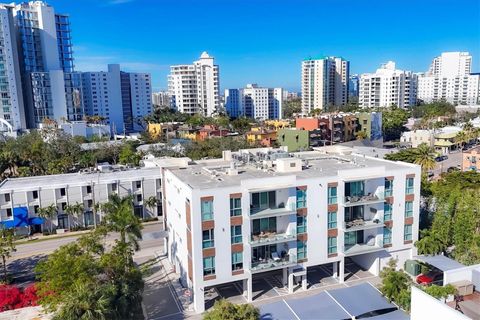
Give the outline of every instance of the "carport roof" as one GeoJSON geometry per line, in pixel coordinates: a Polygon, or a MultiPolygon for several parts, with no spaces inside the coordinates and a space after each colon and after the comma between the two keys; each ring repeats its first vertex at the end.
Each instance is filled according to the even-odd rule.
{"type": "Polygon", "coordinates": [[[415,256],[414,259],[417,260],[424,262],[433,266],[442,271],[447,271],[461,268],[465,267],[464,265],[454,260],[449,258],[442,255],[429,256],[427,255],[418,255],[420,256],[415,256]]]}
{"type": "Polygon", "coordinates": [[[265,320],[282,320],[327,319],[351,319],[352,317],[373,319],[400,320],[409,319],[408,315],[401,311],[391,304],[371,285],[366,283],[355,286],[321,292],[321,293],[302,298],[293,298],[261,306],[260,307],[260,319],[265,320]],[[387,312],[380,315],[374,315],[383,312],[387,312]]]}

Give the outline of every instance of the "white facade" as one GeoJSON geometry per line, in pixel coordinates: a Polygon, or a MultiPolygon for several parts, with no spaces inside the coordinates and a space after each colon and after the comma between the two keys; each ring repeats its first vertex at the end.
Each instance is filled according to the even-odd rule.
{"type": "Polygon", "coordinates": [[[389,107],[393,105],[403,108],[413,107],[416,103],[417,76],[411,72],[396,69],[394,61],[390,61],[384,64],[374,73],[363,74],[360,76],[359,93],[359,105],[362,107],[389,107]]]}
{"type": "Polygon", "coordinates": [[[431,147],[435,146],[434,145],[434,134],[433,130],[414,130],[412,131],[407,131],[403,132],[400,138],[400,142],[411,144],[412,149],[413,148],[417,148],[420,144],[424,143],[431,147]]]}
{"type": "Polygon", "coordinates": [[[306,270],[310,267],[330,263],[339,282],[343,282],[345,257],[349,257],[362,267],[377,275],[391,257],[398,259],[400,265],[415,254],[413,244],[418,238],[420,182],[421,171],[419,166],[394,162],[358,155],[328,155],[313,151],[288,155],[284,152],[268,149],[251,149],[234,153],[224,152],[224,159],[194,164],[183,168],[169,168],[164,171],[166,226],[168,233],[168,257],[181,277],[181,281],[192,290],[195,310],[201,313],[204,309],[204,288],[217,285],[242,280],[244,293],[248,301],[252,301],[252,278],[274,270],[283,274],[283,282],[293,291],[293,278],[300,280],[306,289],[306,270]],[[360,218],[363,222],[355,225],[360,218]]]}
{"type": "Polygon", "coordinates": [[[131,132],[139,129],[135,125],[135,119],[140,118],[148,114],[152,111],[151,95],[151,81],[150,74],[140,73],[133,73],[121,72],[119,64],[109,64],[107,73],[103,71],[97,72],[82,72],[83,98],[85,105],[85,113],[91,116],[98,115],[104,117],[106,121],[112,128],[112,132],[116,133],[131,132]]]}
{"type": "Polygon", "coordinates": [[[11,6],[0,5],[0,83],[0,121],[4,120],[3,124],[0,122],[0,132],[4,131],[17,132],[26,128],[25,110],[24,109],[20,71],[14,25],[12,10],[11,6]]]}
{"type": "Polygon", "coordinates": [[[260,87],[255,84],[247,84],[246,88],[238,89],[225,89],[225,109],[228,115],[232,117],[238,117],[243,116],[259,120],[276,119],[282,119],[283,88],[270,88],[260,87]]]}
{"type": "Polygon", "coordinates": [[[169,107],[170,105],[170,96],[168,92],[169,91],[158,91],[160,92],[156,92],[152,93],[152,104],[155,106],[165,107],[169,107]]]}
{"type": "Polygon", "coordinates": [[[319,58],[308,58],[302,61],[302,113],[307,114],[316,109],[320,109],[325,111],[334,106],[341,106],[346,104],[348,99],[349,65],[349,61],[338,57],[323,57],[319,58]]]}
{"type": "Polygon", "coordinates": [[[219,66],[214,64],[214,58],[209,56],[207,52],[203,52],[199,60],[190,65],[179,65],[171,66],[171,71],[168,77],[168,89],[171,100],[171,107],[179,112],[191,114],[201,114],[205,116],[210,116],[218,112],[220,106],[219,87],[220,89],[219,78],[219,66]]]}
{"type": "Polygon", "coordinates": [[[438,57],[434,58],[428,72],[424,74],[420,74],[418,78],[418,89],[417,94],[419,99],[427,103],[434,101],[443,100],[453,104],[472,105],[479,103],[480,80],[480,74],[471,74],[472,56],[467,52],[445,52],[438,57]]]}

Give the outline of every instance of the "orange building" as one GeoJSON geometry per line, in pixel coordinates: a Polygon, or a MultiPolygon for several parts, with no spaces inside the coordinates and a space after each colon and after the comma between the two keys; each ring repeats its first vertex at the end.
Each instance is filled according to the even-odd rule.
{"type": "Polygon", "coordinates": [[[479,165],[476,164],[480,161],[480,147],[478,147],[462,153],[462,171],[479,171],[479,165]]]}
{"type": "Polygon", "coordinates": [[[296,118],[295,123],[297,129],[302,129],[310,131],[310,130],[314,130],[319,129],[320,125],[320,119],[316,118],[296,118]]]}

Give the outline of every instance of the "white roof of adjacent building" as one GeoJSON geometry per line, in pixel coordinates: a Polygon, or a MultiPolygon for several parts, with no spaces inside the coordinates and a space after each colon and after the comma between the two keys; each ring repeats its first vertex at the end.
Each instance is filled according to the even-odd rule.
{"type": "Polygon", "coordinates": [[[432,256],[426,255],[417,255],[419,256],[414,256],[414,259],[417,260],[421,261],[433,266],[442,271],[447,271],[461,268],[465,267],[464,265],[458,262],[443,255],[436,255],[432,256]]]}

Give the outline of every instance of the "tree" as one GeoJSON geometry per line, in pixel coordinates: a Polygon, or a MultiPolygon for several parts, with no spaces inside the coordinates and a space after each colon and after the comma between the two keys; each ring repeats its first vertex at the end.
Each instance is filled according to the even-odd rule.
{"type": "Polygon", "coordinates": [[[251,129],[253,123],[254,125],[255,121],[255,120],[248,118],[244,117],[240,117],[232,121],[232,126],[233,130],[234,130],[241,134],[244,134],[251,129]]]}
{"type": "Polygon", "coordinates": [[[125,143],[122,147],[119,156],[119,162],[122,164],[128,164],[136,166],[138,166],[141,159],[141,154],[137,153],[132,144],[128,143],[125,143]]]}
{"type": "Polygon", "coordinates": [[[423,287],[423,290],[431,296],[437,299],[443,298],[444,299],[451,295],[455,294],[457,290],[456,289],[453,285],[449,284],[448,284],[444,286],[433,285],[435,284],[432,285],[423,287]]]}
{"type": "Polygon", "coordinates": [[[0,227],[0,255],[2,258],[3,269],[4,283],[6,284],[8,281],[7,274],[7,270],[6,259],[10,257],[12,252],[16,251],[14,240],[15,240],[13,229],[6,229],[4,226],[0,227]]]}
{"type": "MultiPolygon", "coordinates": [[[[395,301],[398,303],[402,302],[405,303],[408,299],[404,296],[406,295],[405,291],[408,291],[410,283],[410,279],[408,275],[402,270],[396,270],[396,260],[390,259],[387,266],[380,272],[380,278],[382,279],[382,283],[380,289],[383,295],[390,301],[395,301]]],[[[406,309],[409,307],[405,305],[406,309]]]]}
{"type": "Polygon", "coordinates": [[[84,207],[82,203],[77,202],[74,204],[70,204],[65,207],[64,211],[70,218],[70,214],[71,215],[77,218],[84,212],[84,207]]]}
{"type": "Polygon", "coordinates": [[[51,220],[56,214],[57,214],[58,210],[57,206],[54,204],[52,204],[46,207],[42,207],[38,209],[38,213],[37,214],[40,218],[45,219],[49,219],[50,221],[50,228],[49,233],[52,234],[53,224],[51,220]]]}
{"type": "Polygon", "coordinates": [[[205,313],[203,317],[204,320],[255,320],[259,319],[260,313],[258,309],[252,305],[246,304],[236,305],[224,299],[216,301],[212,310],[205,313]]]}
{"type": "Polygon", "coordinates": [[[401,133],[405,130],[404,126],[408,120],[409,114],[407,110],[393,106],[392,107],[378,110],[380,112],[382,112],[382,128],[384,139],[387,141],[400,139],[401,133]]]}
{"type": "Polygon", "coordinates": [[[156,196],[152,196],[148,198],[144,201],[145,208],[146,207],[151,209],[152,212],[159,203],[159,198],[158,200],[156,196]]]}
{"type": "Polygon", "coordinates": [[[367,132],[363,131],[358,131],[356,134],[356,139],[359,140],[363,140],[368,139],[368,137],[367,132]]]}
{"type": "Polygon", "coordinates": [[[291,118],[295,115],[293,114],[297,114],[301,113],[302,109],[301,104],[301,98],[297,98],[289,100],[288,100],[284,102],[284,106],[282,108],[283,114],[283,118],[291,118]]]}
{"type": "Polygon", "coordinates": [[[105,219],[107,227],[109,231],[118,232],[120,235],[120,242],[124,245],[130,245],[135,250],[139,249],[138,241],[142,239],[142,235],[141,231],[143,227],[142,226],[139,218],[134,215],[133,208],[132,197],[128,196],[121,199],[117,194],[113,194],[109,197],[109,201],[103,205],[103,209],[106,214],[105,219]]]}
{"type": "Polygon", "coordinates": [[[446,249],[446,245],[439,236],[435,230],[421,230],[420,234],[421,238],[414,243],[417,248],[419,254],[431,255],[435,255],[445,251],[446,249]]]}
{"type": "Polygon", "coordinates": [[[425,143],[421,143],[414,151],[415,155],[415,158],[414,163],[420,165],[421,165],[423,172],[434,169],[436,165],[435,158],[435,154],[433,148],[429,146],[425,143]]]}

